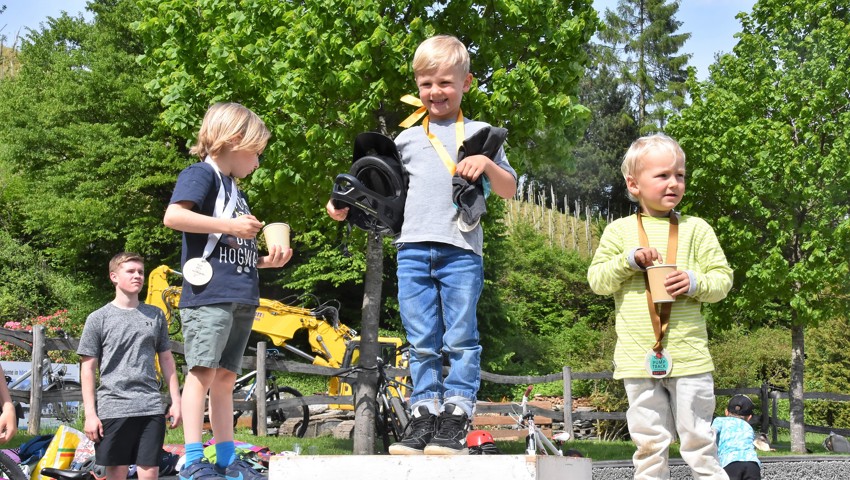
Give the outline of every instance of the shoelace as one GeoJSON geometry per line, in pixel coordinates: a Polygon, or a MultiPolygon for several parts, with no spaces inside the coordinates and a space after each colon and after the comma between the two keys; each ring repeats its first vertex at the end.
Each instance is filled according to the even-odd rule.
{"type": "Polygon", "coordinates": [[[443,412],[438,419],[437,435],[444,434],[448,431],[454,434],[458,431],[462,431],[464,427],[464,423],[463,415],[456,415],[443,412]]]}
{"type": "Polygon", "coordinates": [[[432,420],[430,416],[426,415],[423,415],[419,417],[414,417],[404,426],[404,430],[401,435],[405,436],[409,430],[411,436],[418,436],[416,435],[426,431],[432,430],[431,425],[432,420]]]}

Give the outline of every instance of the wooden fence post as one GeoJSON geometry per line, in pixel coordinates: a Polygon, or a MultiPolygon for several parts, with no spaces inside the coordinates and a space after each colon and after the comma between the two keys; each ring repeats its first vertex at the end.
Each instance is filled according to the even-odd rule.
{"type": "Polygon", "coordinates": [[[46,353],[44,349],[45,343],[44,326],[40,325],[35,325],[32,331],[33,336],[32,355],[31,381],[30,396],[30,406],[28,426],[28,435],[38,435],[40,431],[40,424],[42,408],[42,396],[43,362],[46,353]]]}
{"type": "Polygon", "coordinates": [[[568,431],[572,439],[573,431],[573,422],[572,415],[573,405],[571,389],[571,367],[565,365],[562,370],[564,387],[563,388],[564,408],[563,412],[564,418],[564,428],[567,433],[568,431]]]}
{"type": "Polygon", "coordinates": [[[767,433],[770,425],[768,413],[769,395],[769,385],[766,381],[762,383],[760,395],[761,410],[762,408],[761,417],[761,433],[767,433]]]}
{"type": "Polygon", "coordinates": [[[771,392],[770,396],[772,400],[771,410],[772,426],[771,424],[772,436],[772,443],[777,443],[777,422],[778,418],[777,407],[777,398],[779,394],[778,392],[771,392]]]}
{"type": "Polygon", "coordinates": [[[257,417],[257,436],[268,436],[267,425],[266,381],[267,376],[266,369],[266,354],[267,346],[265,340],[257,343],[256,371],[255,388],[254,393],[256,403],[255,406],[257,417]]]}

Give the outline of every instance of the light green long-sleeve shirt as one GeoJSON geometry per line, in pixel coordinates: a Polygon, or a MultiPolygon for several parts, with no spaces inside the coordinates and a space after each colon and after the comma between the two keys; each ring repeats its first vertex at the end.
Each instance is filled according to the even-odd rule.
{"type": "MultiPolygon", "coordinates": [[[[712,228],[701,218],[680,215],[676,262],[678,270],[689,270],[697,283],[692,296],[680,295],[672,305],[669,327],[663,343],[672,359],[671,376],[676,377],[712,372],[714,367],[708,348],[708,339],[705,321],[701,313],[701,302],[713,303],[724,299],[732,285],[733,274],[712,228]]],[[[613,222],[606,227],[588,272],[588,280],[591,288],[597,295],[614,295],[617,339],[614,357],[614,378],[650,378],[644,367],[646,355],[656,342],[645,295],[646,286],[643,272],[632,268],[628,260],[630,253],[640,246],[636,217],[632,215],[613,222]]],[[[662,258],[666,259],[669,225],[669,219],[643,216],[643,223],[651,246],[657,249],[662,258]]]]}

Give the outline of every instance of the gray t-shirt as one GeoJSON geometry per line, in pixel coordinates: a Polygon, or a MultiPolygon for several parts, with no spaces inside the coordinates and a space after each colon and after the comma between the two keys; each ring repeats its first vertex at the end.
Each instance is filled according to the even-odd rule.
{"type": "Polygon", "coordinates": [[[166,322],[162,311],[154,306],[143,304],[134,309],[122,309],[110,303],[88,315],[77,351],[78,355],[98,358],[100,383],[97,389],[97,412],[100,419],[120,418],[164,414],[164,409],[157,380],[155,361],[155,353],[167,351],[170,347],[166,322]]]}
{"type": "MultiPolygon", "coordinates": [[[[457,225],[458,212],[452,201],[452,176],[435,150],[421,125],[416,125],[403,131],[396,137],[395,142],[401,155],[403,165],[409,177],[409,187],[407,193],[402,230],[395,243],[438,242],[452,245],[472,251],[482,256],[483,246],[483,232],[480,224],[469,232],[462,232],[457,225]]],[[[456,145],[454,120],[430,121],[430,131],[441,141],[452,160],[456,162],[458,145],[456,145]]],[[[484,122],[473,121],[464,118],[465,137],[467,138],[479,130],[489,125],[484,122]]],[[[517,174],[509,164],[503,149],[500,149],[493,161],[516,178],[517,174]]]]}

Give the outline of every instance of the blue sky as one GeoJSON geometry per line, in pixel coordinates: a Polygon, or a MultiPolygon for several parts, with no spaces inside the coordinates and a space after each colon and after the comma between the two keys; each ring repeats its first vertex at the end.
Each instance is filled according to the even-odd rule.
{"type": "MultiPolygon", "coordinates": [[[[691,33],[691,37],[679,52],[692,54],[689,64],[697,67],[697,78],[702,79],[707,78],[709,65],[713,64],[716,53],[730,53],[737,42],[733,35],[741,31],[741,25],[739,20],[735,18],[738,13],[742,11],[750,13],[756,0],[681,0],[676,19],[682,22],[679,32],[684,33],[691,33]]],[[[606,8],[616,10],[617,0],[593,0],[594,8],[600,11],[600,18],[603,18],[603,13],[606,8]]]]}
{"type": "MultiPolygon", "coordinates": [[[[715,54],[719,52],[731,52],[736,42],[733,35],[740,30],[740,23],[735,17],[738,12],[743,11],[749,12],[756,0],[682,0],[677,19],[683,22],[681,32],[691,32],[692,38],[683,46],[682,53],[692,53],[690,64],[697,68],[699,78],[703,79],[707,77],[709,65],[714,62],[715,54]]],[[[63,10],[73,15],[84,11],[86,0],[0,0],[0,5],[6,4],[7,10],[0,17],[0,34],[7,36],[6,45],[11,44],[18,30],[24,37],[26,27],[35,29],[50,16],[57,17],[63,10]]],[[[616,8],[617,0],[593,0],[594,7],[600,10],[616,8]]],[[[86,13],[86,18],[90,18],[90,14],[86,13]]]]}

